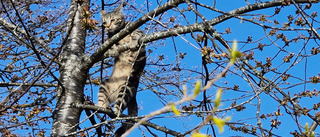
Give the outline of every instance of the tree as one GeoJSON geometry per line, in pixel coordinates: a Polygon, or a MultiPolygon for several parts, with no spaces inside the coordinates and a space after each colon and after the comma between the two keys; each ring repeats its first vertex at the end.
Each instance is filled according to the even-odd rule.
{"type": "MultiPolygon", "coordinates": [[[[319,7],[318,0],[238,1],[196,1],[188,0],[156,1],[117,1],[113,2],[89,0],[74,0],[70,1],[48,0],[26,1],[1,0],[0,19],[0,64],[1,92],[0,113],[0,131],[3,136],[29,135],[34,136],[93,136],[112,135],[114,131],[124,120],[129,119],[139,122],[141,133],[136,129],[130,134],[160,136],[168,134],[174,136],[205,134],[215,136],[225,128],[224,135],[249,134],[255,136],[307,136],[320,135],[316,130],[320,115],[317,111],[320,105],[318,100],[320,75],[316,68],[319,50],[319,18],[317,14],[319,7]],[[112,115],[112,110],[95,107],[98,86],[101,80],[107,77],[112,69],[113,57],[118,54],[110,54],[109,48],[119,40],[139,28],[147,34],[139,41],[147,45],[148,55],[147,66],[141,80],[138,96],[141,103],[139,117],[128,117],[124,114],[120,119],[112,115]],[[120,2],[125,2],[127,20],[132,21],[126,28],[104,42],[105,38],[98,22],[98,11],[104,6],[110,11],[120,2]],[[231,50],[233,39],[237,39],[238,51],[231,50]],[[233,53],[237,53],[235,60],[233,53]]],[[[130,47],[121,47],[118,52],[127,51],[130,47]]]]}

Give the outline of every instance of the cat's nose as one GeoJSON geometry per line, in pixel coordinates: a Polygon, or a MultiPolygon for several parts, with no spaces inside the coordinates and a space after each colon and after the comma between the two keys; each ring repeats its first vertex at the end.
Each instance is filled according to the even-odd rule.
{"type": "Polygon", "coordinates": [[[111,24],[112,23],[107,24],[106,22],[105,26],[106,28],[110,28],[111,24]]]}

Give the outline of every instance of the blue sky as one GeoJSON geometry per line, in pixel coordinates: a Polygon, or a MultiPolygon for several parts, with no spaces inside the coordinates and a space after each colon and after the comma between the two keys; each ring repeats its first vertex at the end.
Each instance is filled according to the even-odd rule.
{"type": "MultiPolygon", "coordinates": [[[[180,61],[180,65],[188,69],[194,69],[200,72],[203,71],[201,65],[201,53],[179,37],[167,38],[164,42],[166,46],[153,46],[147,47],[153,50],[148,59],[149,64],[152,60],[156,60],[158,55],[164,55],[165,61],[163,61],[164,64],[171,63],[175,60],[175,48],[178,53],[187,53],[184,59],[180,61]]],[[[266,38],[262,28],[246,21],[243,22],[234,18],[223,22],[213,27],[218,31],[223,33],[226,29],[230,27],[232,33],[222,35],[226,40],[230,42],[235,39],[239,41],[246,41],[248,36],[252,36],[253,42],[262,38],[259,42],[271,44],[271,41],[266,38]]],[[[297,126],[290,116],[286,114],[284,109],[273,99],[264,93],[260,94],[261,102],[261,107],[260,114],[267,114],[276,112],[280,107],[280,112],[285,114],[276,119],[281,120],[281,125],[276,129],[271,131],[277,135],[286,136],[295,129],[298,130],[297,126]]],[[[224,87],[228,86],[239,85],[242,92],[238,92],[231,90],[225,90],[222,96],[223,103],[221,109],[226,108],[234,101],[230,99],[246,95],[251,95],[249,97],[237,100],[237,104],[247,100],[254,94],[251,88],[246,81],[234,74],[229,73],[226,78],[223,78],[216,82],[216,84],[224,87]]],[[[193,115],[181,117],[176,117],[173,113],[168,113],[150,121],[181,132],[189,130],[201,123],[202,119],[193,115]]],[[[319,73],[317,65],[318,56],[314,56],[307,59],[303,59],[300,63],[291,68],[287,73],[300,78],[308,80],[308,78],[319,73]]],[[[239,112],[233,110],[225,113],[218,114],[218,116],[232,116],[231,122],[237,122],[256,125],[256,107],[257,99],[253,99],[251,102],[245,105],[246,110],[239,112]]],[[[140,106],[139,115],[145,115],[161,108],[163,105],[156,95],[149,90],[145,90],[138,93],[138,103],[140,106]]],[[[243,1],[222,0],[217,2],[216,8],[225,12],[248,5],[243,1]]],[[[274,57],[279,50],[273,45],[265,47],[263,51],[255,50],[254,58],[265,63],[266,57],[274,57]]],[[[268,19],[272,21],[275,19],[279,21],[279,25],[274,27],[280,27],[282,23],[287,22],[287,16],[294,13],[296,9],[292,6],[286,7],[281,10],[280,14],[268,19]]],[[[280,73],[290,66],[292,62],[283,64],[282,57],[289,55],[284,52],[280,52],[273,62],[273,67],[278,67],[280,73]]],[[[284,89],[285,92],[296,93],[306,90],[312,90],[319,87],[313,84],[304,84],[288,89],[284,89]]],[[[283,49],[296,53],[302,49],[303,41],[296,43],[292,43],[283,49]]],[[[312,109],[312,104],[318,101],[318,98],[303,98],[299,100],[302,107],[306,106],[312,109]]],[[[199,8],[199,12],[204,15],[208,20],[221,15],[221,14],[199,8]]],[[[238,135],[248,136],[248,135],[232,131],[225,127],[225,132],[220,135],[214,125],[217,136],[234,136],[238,135]]],[[[249,44],[239,42],[240,51],[245,51],[257,47],[258,42],[249,44]]],[[[275,8],[271,8],[263,10],[251,12],[246,14],[260,14],[273,15],[275,8]]],[[[179,20],[182,25],[186,24],[178,13],[171,10],[166,13],[167,17],[174,16],[179,20]]],[[[302,53],[310,54],[311,48],[317,45],[311,41],[307,45],[302,53]]],[[[191,74],[192,77],[198,77],[198,79],[191,79],[187,85],[191,93],[192,89],[192,83],[200,79],[198,74],[191,74]]],[[[308,121],[311,125],[311,120],[302,115],[298,120],[303,126],[308,121]]],[[[193,12],[184,12],[190,22],[193,23],[195,18],[193,12]]],[[[262,120],[263,128],[270,129],[270,122],[271,118],[262,120]]],[[[280,75],[273,73],[267,73],[265,76],[271,80],[279,77],[280,75]]],[[[194,45],[197,45],[196,41],[191,39],[190,34],[181,35],[194,45]]],[[[290,39],[297,36],[295,32],[282,32],[290,39]]],[[[209,126],[202,128],[201,132],[212,134],[209,126]]],[[[141,132],[137,129],[129,136],[140,136],[141,132]]],[[[207,94],[215,94],[217,88],[215,87],[207,91],[207,94]]],[[[302,81],[293,78],[289,78],[288,82],[297,83],[302,81]]],[[[167,102],[177,101],[178,98],[169,96],[167,102]]],[[[151,71],[159,69],[152,66],[147,66],[146,69],[151,71]]],[[[315,5],[308,11],[316,11],[313,9],[320,9],[319,5],[315,5]]],[[[209,64],[209,71],[216,68],[215,64],[209,64]]],[[[239,69],[232,67],[231,70],[237,73],[241,74],[239,69]]],[[[276,43],[282,48],[285,43],[277,41],[276,43]]],[[[153,4],[150,9],[154,8],[155,1],[148,1],[153,4]]],[[[165,134],[152,130],[160,136],[165,134]]],[[[186,8],[185,3],[178,8],[186,8]]],[[[273,23],[265,23],[266,25],[273,26],[273,23]]],[[[125,11],[124,14],[129,14],[131,11],[125,11]]],[[[199,17],[197,22],[203,22],[199,17]]],[[[196,100],[202,100],[201,95],[196,100]]],[[[319,26],[319,23],[315,23],[315,27],[319,26]]],[[[304,32],[298,32],[306,35],[308,34],[304,32]]],[[[177,89],[171,87],[176,93],[177,89]]],[[[146,129],[140,125],[141,130],[146,129]]],[[[210,0],[206,4],[212,4],[210,0]]],[[[271,39],[276,40],[274,35],[271,39]]],[[[216,73],[221,72],[219,68],[216,73]]],[[[271,29],[267,29],[268,34],[271,29]]],[[[248,19],[253,18],[245,16],[248,19]]],[[[280,87],[286,87],[285,84],[280,87]]],[[[186,102],[184,105],[190,104],[186,102]]],[[[139,8],[139,3],[136,7],[139,8]]],[[[249,62],[253,65],[255,63],[249,62]]],[[[291,25],[295,28],[298,27],[291,25]]],[[[148,135],[147,131],[144,132],[148,135]]]]}
{"type": "MultiPolygon", "coordinates": [[[[192,94],[194,82],[198,80],[204,81],[198,73],[194,73],[187,70],[193,70],[197,72],[204,72],[201,62],[201,55],[200,51],[190,45],[180,37],[172,37],[164,40],[160,40],[153,44],[151,44],[146,48],[154,51],[148,55],[148,64],[146,68],[147,73],[140,85],[141,89],[145,88],[145,84],[153,83],[147,78],[153,74],[165,77],[170,77],[169,82],[177,82],[180,89],[184,83],[188,88],[188,93],[192,94]],[[161,68],[151,64],[157,61],[159,55],[163,55],[165,59],[157,63],[162,65],[169,64],[166,69],[170,70],[178,63],[184,71],[163,71],[161,68]],[[176,53],[187,53],[184,59],[180,59],[176,61],[177,57],[176,53]]],[[[282,72],[288,68],[292,63],[283,63],[282,58],[289,54],[285,52],[281,52],[277,55],[279,48],[272,45],[270,40],[265,37],[264,30],[260,27],[248,22],[233,18],[216,25],[214,27],[219,33],[224,33],[226,29],[230,27],[232,33],[221,35],[230,43],[235,39],[239,41],[239,47],[242,52],[250,50],[254,51],[254,58],[258,61],[265,63],[266,57],[275,57],[272,66],[277,67],[278,72],[282,72]],[[259,42],[271,44],[262,51],[255,49],[259,42]],[[254,43],[244,43],[250,35],[254,41],[259,41],[254,43]]],[[[225,89],[222,98],[222,104],[219,109],[227,108],[237,97],[248,96],[241,99],[237,100],[237,104],[247,100],[254,94],[249,84],[242,78],[239,75],[243,76],[240,70],[233,67],[229,69],[237,74],[228,73],[226,77],[219,80],[214,84],[223,87],[232,87],[237,84],[242,92],[225,89]]],[[[173,93],[178,96],[169,95],[165,96],[166,101],[160,100],[156,94],[150,90],[143,90],[138,93],[137,100],[139,107],[139,116],[146,115],[159,109],[170,102],[179,101],[178,95],[182,96],[177,87],[163,84],[164,88],[154,88],[160,93],[173,93]]],[[[285,116],[280,116],[281,124],[277,129],[271,131],[277,135],[284,136],[289,136],[289,132],[298,129],[294,121],[285,111],[274,99],[264,93],[260,93],[261,103],[260,115],[263,114],[273,113],[279,109],[285,116]]],[[[172,113],[168,113],[156,117],[150,121],[157,124],[182,133],[192,129],[202,122],[202,118],[197,116],[184,114],[179,118],[172,113]]],[[[319,74],[319,55],[301,59],[303,60],[287,71],[287,74],[304,79],[308,81],[310,77],[319,74]]],[[[224,117],[228,116],[232,117],[231,122],[236,122],[256,125],[256,108],[257,99],[254,99],[245,105],[246,109],[240,112],[233,110],[222,113],[215,113],[220,117],[224,117]]],[[[301,49],[303,54],[310,55],[310,48],[320,46],[311,39],[303,50],[304,40],[300,40],[296,43],[292,43],[283,49],[291,52],[298,53],[301,49]]],[[[218,0],[216,6],[217,9],[227,12],[247,5],[244,0],[239,1],[229,0],[218,0]]],[[[286,89],[289,85],[282,81],[277,81],[282,83],[280,87],[284,88],[284,92],[294,94],[306,90],[319,89],[319,84],[302,84],[286,89]]],[[[280,23],[274,27],[281,27],[281,23],[288,22],[286,17],[290,14],[294,15],[296,8],[292,5],[282,9],[279,15],[267,19],[272,21],[276,18],[280,23]]],[[[170,10],[163,15],[163,22],[168,21],[171,16],[176,18],[178,24],[186,25],[186,22],[178,12],[170,10]]],[[[94,102],[97,103],[97,98],[98,86],[88,85],[85,89],[85,95],[92,97],[94,102]]],[[[313,103],[318,103],[319,97],[309,98],[304,97],[299,100],[301,107],[305,107],[312,108],[313,103]]],[[[198,11],[208,19],[212,19],[222,14],[199,7],[198,11]]],[[[225,127],[225,133],[219,134],[216,126],[214,126],[217,136],[250,136],[242,133],[232,131],[225,127]]],[[[151,136],[145,127],[141,126],[132,132],[129,137],[141,136],[141,129],[147,136],[151,136]]],[[[272,15],[275,9],[272,8],[263,10],[251,12],[246,14],[259,15],[272,15]]],[[[211,79],[223,70],[213,63],[208,65],[209,72],[215,71],[211,75],[211,79]]],[[[188,11],[184,13],[191,24],[195,22],[195,14],[188,11]]],[[[297,118],[303,127],[307,121],[311,125],[311,119],[304,116],[297,118]]],[[[191,38],[190,34],[183,34],[182,37],[186,39],[191,43],[199,47],[196,41],[191,38]]],[[[279,74],[269,72],[265,76],[271,80],[279,78],[279,74]]],[[[270,122],[271,118],[262,120],[263,128],[270,129],[270,122]]],[[[290,39],[297,36],[297,31],[283,32],[290,39]]],[[[218,88],[216,86],[207,91],[207,95],[213,95],[212,100],[218,88]]],[[[320,4],[314,4],[310,10],[305,10],[309,14],[317,9],[320,9],[320,4]]],[[[124,12],[127,16],[132,15],[142,16],[142,14],[137,14],[126,8],[124,12]]],[[[209,126],[204,126],[200,132],[211,134],[212,132],[209,126]]],[[[287,82],[299,84],[303,81],[290,77],[287,82]]],[[[146,6],[144,1],[140,1],[134,6],[139,9],[143,5],[142,11],[146,6]]],[[[157,5],[156,1],[150,0],[150,10],[154,9],[157,5]]],[[[92,125],[87,121],[80,125],[83,129],[92,125]]],[[[227,59],[221,61],[213,60],[226,67],[227,59]]],[[[196,101],[202,101],[202,95],[199,95],[196,100],[190,103],[198,104],[196,101]]],[[[276,41],[277,46],[283,47],[284,43],[280,40],[276,41]]],[[[155,133],[160,136],[165,136],[164,133],[151,129],[155,133]]],[[[180,10],[187,7],[185,3],[179,6],[180,10]]],[[[212,5],[213,1],[205,1],[204,4],[212,5]]],[[[81,117],[80,121],[88,117],[83,113],[81,117]]],[[[319,28],[319,22],[314,22],[315,28],[319,28]]],[[[307,32],[298,31],[298,32],[308,36],[307,32]]],[[[91,73],[100,67],[97,67],[90,70],[91,73]]],[[[100,21],[98,13],[94,17],[100,21]]],[[[273,23],[263,23],[268,25],[273,26],[273,23]]],[[[250,64],[255,65],[254,61],[249,61],[250,64]]],[[[271,36],[272,40],[276,40],[275,36],[271,36]]],[[[203,22],[199,17],[197,22],[203,22]]],[[[91,78],[97,78],[99,73],[91,78]]],[[[189,103],[184,103],[182,106],[189,105],[189,103]]],[[[50,131],[51,125],[46,129],[50,131]]],[[[315,115],[315,110],[310,112],[315,115]]],[[[194,34],[202,34],[199,31],[194,34]]],[[[244,16],[248,19],[253,17],[244,16]]],[[[174,25],[169,23],[170,28],[174,25]]],[[[100,0],[95,3],[99,5],[100,0]]],[[[267,29],[268,34],[271,29],[267,29]]],[[[111,69],[107,70],[110,74],[111,69]]],[[[148,26],[142,26],[141,29],[148,26]]],[[[292,27],[297,28],[294,24],[292,27]]],[[[180,110],[181,106],[177,106],[180,110]]],[[[320,132],[319,128],[316,132],[320,132]]],[[[48,131],[45,135],[49,135],[48,131]]],[[[295,60],[295,57],[290,60],[295,60]]],[[[252,3],[255,1],[248,1],[252,3]]],[[[226,52],[228,50],[222,49],[226,52]]],[[[219,46],[221,45],[216,41],[219,46]]],[[[255,80],[259,81],[256,77],[255,80]]]]}

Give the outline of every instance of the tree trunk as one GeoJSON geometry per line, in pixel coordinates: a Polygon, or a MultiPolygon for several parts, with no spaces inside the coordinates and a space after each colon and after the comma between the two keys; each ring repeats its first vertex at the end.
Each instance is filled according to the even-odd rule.
{"type": "Polygon", "coordinates": [[[59,79],[63,86],[63,87],[60,86],[58,91],[57,102],[54,114],[53,115],[53,122],[51,136],[66,136],[66,134],[76,131],[78,126],[79,118],[82,110],[78,108],[74,108],[70,107],[71,104],[76,103],[82,103],[84,93],[83,93],[85,82],[87,77],[88,69],[82,64],[86,64],[86,55],[84,54],[85,44],[85,39],[86,33],[85,29],[81,25],[81,14],[83,6],[87,3],[78,3],[72,0],[70,7],[68,20],[67,21],[68,25],[66,34],[66,38],[62,45],[63,46],[63,50],[60,57],[60,75],[59,79]]]}

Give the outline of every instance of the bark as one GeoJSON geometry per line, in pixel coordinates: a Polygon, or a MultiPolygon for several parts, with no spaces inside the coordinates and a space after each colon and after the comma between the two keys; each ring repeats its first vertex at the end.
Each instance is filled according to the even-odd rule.
{"type": "Polygon", "coordinates": [[[88,68],[83,65],[86,61],[86,55],[84,54],[85,44],[86,31],[82,28],[81,23],[81,17],[82,7],[89,2],[79,3],[72,1],[70,7],[68,21],[67,35],[65,40],[62,45],[63,47],[63,51],[60,57],[60,75],[59,79],[64,87],[59,87],[56,106],[55,111],[53,115],[53,122],[51,136],[64,136],[68,133],[76,131],[78,126],[77,126],[82,109],[70,107],[73,103],[79,103],[83,102],[84,87],[88,72],[88,68]]]}

